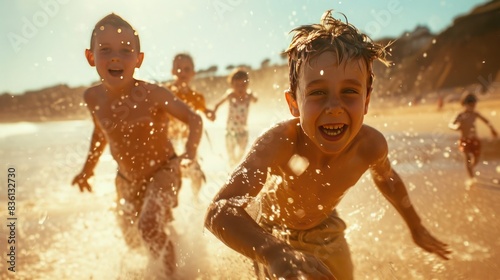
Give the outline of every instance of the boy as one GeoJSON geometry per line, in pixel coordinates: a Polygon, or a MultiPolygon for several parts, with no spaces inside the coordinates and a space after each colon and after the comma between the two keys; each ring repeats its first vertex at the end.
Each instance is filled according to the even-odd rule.
{"type": "Polygon", "coordinates": [[[248,89],[249,83],[249,77],[247,72],[242,69],[236,68],[228,77],[228,82],[231,86],[231,88],[214,107],[214,115],[221,104],[227,101],[229,102],[229,110],[226,129],[226,146],[230,161],[231,168],[234,166],[240,161],[244,154],[248,141],[248,135],[247,122],[250,102],[257,102],[257,97],[248,89]]]}
{"type": "Polygon", "coordinates": [[[265,267],[266,277],[281,278],[305,277],[309,279],[353,279],[353,267],[348,246],[344,237],[345,223],[339,218],[335,209],[348,189],[354,185],[366,170],[370,170],[375,184],[404,219],[416,244],[425,250],[436,254],[444,259],[448,259],[446,245],[435,238],[426,230],[411,203],[403,182],[389,164],[387,141],[380,132],[362,123],[370,100],[373,78],[372,63],[376,58],[386,63],[384,47],[373,43],[367,36],[359,33],[356,28],[331,17],[331,11],[327,11],[323,16],[320,23],[298,27],[288,49],[290,86],[285,95],[291,114],[296,118],[279,123],[257,139],[252,149],[214,199],[208,210],[205,226],[230,247],[265,267]],[[244,208],[257,196],[260,200],[260,212],[255,222],[244,208]]]}
{"type": "Polygon", "coordinates": [[[172,93],[161,87],[133,78],[134,68],[140,68],[144,55],[140,50],[139,37],[130,24],[115,14],[110,14],[96,24],[91,37],[90,49],[86,49],[85,55],[90,66],[95,67],[101,79],[101,84],[87,89],[83,96],[91,114],[94,125],[88,156],[81,172],[74,179],[72,184],[77,184],[82,192],[92,190],[88,182],[105,147],[109,142],[111,154],[118,165],[116,180],[118,221],[127,244],[134,248],[142,243],[147,247],[152,259],[161,264],[166,275],[172,275],[175,270],[175,258],[173,245],[169,235],[165,232],[165,226],[173,220],[172,208],[177,206],[177,193],[180,186],[180,159],[194,159],[201,136],[202,127],[201,118],[182,102],[176,99],[172,93]],[[190,131],[184,154],[177,156],[167,136],[168,114],[187,124],[190,131]]]}
{"type": "MultiPolygon", "coordinates": [[[[213,121],[215,117],[214,113],[206,107],[204,95],[195,91],[190,88],[190,83],[195,75],[193,58],[188,53],[179,53],[174,58],[171,72],[174,78],[174,82],[166,85],[167,89],[174,93],[176,97],[188,105],[194,111],[204,113],[209,120],[213,121]]],[[[195,199],[196,199],[203,183],[206,179],[197,159],[195,159],[188,165],[183,167],[182,173],[183,177],[190,178],[193,192],[195,199]]],[[[185,124],[172,119],[169,128],[169,133],[176,144],[183,144],[186,140],[189,131],[185,124]]]]}
{"type": "Polygon", "coordinates": [[[459,142],[459,150],[465,155],[465,163],[468,175],[470,179],[474,179],[474,168],[479,161],[479,157],[481,152],[481,143],[477,135],[475,123],[476,119],[479,119],[485,123],[490,129],[493,137],[497,138],[497,132],[489,121],[475,110],[477,102],[477,98],[473,93],[469,93],[463,98],[461,103],[465,110],[458,114],[454,121],[449,126],[451,129],[460,131],[461,135],[459,142]]]}

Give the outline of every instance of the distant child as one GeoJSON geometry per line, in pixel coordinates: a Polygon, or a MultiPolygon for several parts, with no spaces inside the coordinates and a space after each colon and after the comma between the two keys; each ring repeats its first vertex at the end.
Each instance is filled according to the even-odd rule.
{"type": "Polygon", "coordinates": [[[345,223],[338,215],[336,209],[346,192],[369,170],[378,189],[395,208],[405,221],[416,244],[425,250],[448,260],[448,247],[429,233],[412,205],[404,183],[390,165],[388,146],[383,134],[363,122],[371,96],[373,78],[372,63],[375,58],[385,63],[385,48],[373,42],[352,25],[333,18],[330,10],[322,16],[320,24],[300,26],[294,29],[295,34],[288,49],[290,86],[285,95],[290,111],[294,118],[279,123],[259,137],[246,157],[215,197],[209,208],[204,225],[228,246],[256,262],[259,275],[281,279],[353,279],[353,266],[348,245],[344,237],[345,223]],[[260,203],[260,210],[255,221],[247,212],[245,208],[256,200],[260,203]]]}
{"type": "Polygon", "coordinates": [[[479,137],[478,139],[475,123],[476,119],[479,119],[485,123],[490,129],[493,137],[497,138],[497,133],[491,123],[484,117],[475,110],[478,99],[473,93],[469,93],[463,98],[461,103],[465,110],[458,114],[454,121],[449,126],[451,129],[460,131],[461,135],[459,142],[459,149],[465,156],[465,164],[470,179],[474,178],[474,167],[478,164],[481,151],[481,143],[479,137]]]}
{"type": "Polygon", "coordinates": [[[240,161],[243,156],[248,143],[248,133],[247,124],[250,102],[257,102],[257,97],[248,89],[249,83],[249,75],[245,70],[237,68],[228,76],[228,82],[231,86],[231,88],[214,107],[214,115],[221,104],[227,101],[229,102],[229,110],[226,129],[226,146],[230,161],[231,166],[235,165],[240,161]]]}
{"type": "Polygon", "coordinates": [[[143,244],[148,250],[153,260],[163,268],[163,276],[167,278],[175,272],[176,262],[172,240],[165,227],[173,220],[172,209],[177,206],[177,194],[181,183],[180,170],[180,159],[193,160],[196,156],[197,149],[202,133],[202,119],[169,91],[159,86],[134,79],[134,69],[140,67],[144,57],[140,49],[140,41],[137,33],[130,24],[115,14],[110,14],[99,21],[92,32],[90,47],[85,52],[88,63],[95,67],[101,79],[101,83],[86,90],[84,94],[84,99],[91,114],[94,125],[88,156],[82,170],[74,179],[72,184],[77,184],[82,192],[93,191],[87,180],[94,175],[93,171],[105,147],[109,142],[111,155],[117,163],[118,170],[115,182],[117,193],[117,213],[118,221],[127,244],[133,248],[143,244]],[[184,154],[177,155],[167,135],[168,115],[172,116],[189,125],[189,135],[184,154]]]}
{"type": "MultiPolygon", "coordinates": [[[[205,99],[202,93],[200,93],[191,89],[190,84],[195,75],[193,58],[188,53],[179,53],[173,59],[171,72],[174,78],[174,82],[166,85],[169,90],[174,93],[176,97],[185,103],[194,111],[203,113],[209,120],[213,121],[215,117],[214,112],[206,107],[205,99]]],[[[188,165],[183,167],[182,171],[183,177],[190,179],[193,192],[195,199],[196,199],[203,183],[206,179],[197,158],[188,165]]],[[[174,120],[172,120],[169,127],[169,134],[173,139],[177,147],[179,145],[183,146],[187,138],[189,131],[188,127],[184,123],[174,120]]]]}

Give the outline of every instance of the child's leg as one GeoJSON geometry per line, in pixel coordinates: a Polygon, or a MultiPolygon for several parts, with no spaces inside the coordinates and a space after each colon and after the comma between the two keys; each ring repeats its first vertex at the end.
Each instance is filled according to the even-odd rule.
{"type": "Polygon", "coordinates": [[[226,148],[229,158],[231,167],[232,166],[234,166],[237,162],[236,156],[235,154],[235,150],[237,146],[236,137],[235,133],[231,131],[227,131],[226,136],[226,148]]]}
{"type": "Polygon", "coordinates": [[[238,144],[238,147],[235,158],[236,158],[238,162],[244,155],[248,142],[248,131],[244,131],[237,134],[237,138],[236,140],[238,144]]]}
{"type": "Polygon", "coordinates": [[[173,220],[172,209],[177,203],[177,195],[181,182],[181,180],[178,160],[172,160],[169,164],[158,171],[151,179],[147,186],[144,201],[137,225],[142,238],[153,259],[160,261],[169,275],[173,274],[175,270],[175,253],[171,237],[165,231],[166,225],[173,220]]]}
{"type": "Polygon", "coordinates": [[[206,178],[197,159],[191,162],[188,166],[182,169],[183,177],[189,178],[191,181],[191,185],[193,193],[193,195],[196,201],[198,199],[198,195],[204,182],[206,182],[206,178]]]}
{"type": "Polygon", "coordinates": [[[473,168],[475,164],[473,164],[473,160],[470,153],[464,153],[465,157],[465,161],[466,167],[467,172],[470,178],[472,178],[474,177],[474,173],[473,168]]]}
{"type": "Polygon", "coordinates": [[[117,194],[116,209],[116,214],[117,222],[122,232],[122,234],[127,245],[132,249],[140,247],[142,241],[136,226],[137,218],[142,202],[143,196],[139,190],[139,195],[130,195],[129,193],[135,190],[134,186],[125,178],[118,173],[115,180],[117,194]]]}

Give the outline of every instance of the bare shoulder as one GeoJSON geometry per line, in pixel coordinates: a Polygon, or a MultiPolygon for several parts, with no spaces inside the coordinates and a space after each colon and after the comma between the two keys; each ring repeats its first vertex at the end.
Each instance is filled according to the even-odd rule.
{"type": "Polygon", "coordinates": [[[174,96],[172,92],[167,88],[163,86],[157,85],[159,84],[150,83],[143,81],[138,81],[138,87],[141,91],[145,91],[145,94],[154,101],[161,102],[163,103],[174,96]]]}
{"type": "Polygon", "coordinates": [[[255,142],[249,155],[275,162],[277,164],[282,161],[289,159],[296,149],[297,141],[297,133],[299,129],[298,124],[298,119],[291,119],[278,123],[260,135],[255,142]]]}
{"type": "Polygon", "coordinates": [[[372,127],[367,125],[363,125],[357,137],[357,140],[359,144],[359,153],[369,162],[373,162],[386,157],[388,153],[388,146],[387,141],[385,137],[381,132],[376,129],[372,127]]]}
{"type": "Polygon", "coordinates": [[[83,98],[88,107],[92,107],[95,106],[99,104],[100,97],[102,97],[104,93],[104,90],[102,85],[96,85],[86,89],[83,95],[83,98]]]}

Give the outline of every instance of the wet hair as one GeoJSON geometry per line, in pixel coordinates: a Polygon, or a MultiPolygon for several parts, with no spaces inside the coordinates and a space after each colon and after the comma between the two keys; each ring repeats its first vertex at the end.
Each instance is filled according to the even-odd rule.
{"type": "Polygon", "coordinates": [[[191,63],[192,65],[194,70],[194,61],[191,55],[187,53],[179,53],[175,55],[173,61],[172,60],[172,65],[174,65],[175,61],[179,59],[188,59],[191,63]]]}
{"type": "Polygon", "coordinates": [[[138,34],[135,30],[129,23],[119,16],[113,13],[112,13],[99,20],[96,24],[92,32],[90,43],[90,50],[93,50],[95,41],[95,37],[97,33],[98,30],[102,30],[105,25],[110,25],[116,28],[125,28],[129,29],[133,31],[136,39],[137,51],[138,52],[140,52],[140,42],[138,34]]]}
{"type": "Polygon", "coordinates": [[[355,27],[347,21],[347,17],[342,14],[345,19],[345,23],[332,17],[332,10],[327,10],[322,16],[319,24],[303,25],[295,28],[289,32],[295,32],[290,44],[285,52],[288,57],[290,92],[295,96],[299,78],[299,70],[306,62],[326,51],[330,51],[335,53],[339,64],[345,59],[355,59],[362,58],[366,63],[369,75],[368,80],[368,88],[371,88],[373,82],[374,76],[372,69],[372,62],[377,59],[387,66],[391,63],[386,59],[387,51],[385,46],[375,43],[366,35],[362,33],[355,27]]]}
{"type": "Polygon", "coordinates": [[[477,103],[478,100],[475,94],[473,93],[469,93],[463,97],[462,100],[462,105],[471,104],[477,103]]]}
{"type": "Polygon", "coordinates": [[[241,68],[235,68],[229,75],[227,79],[228,83],[232,84],[231,83],[236,80],[249,80],[249,76],[248,72],[241,68]]]}

